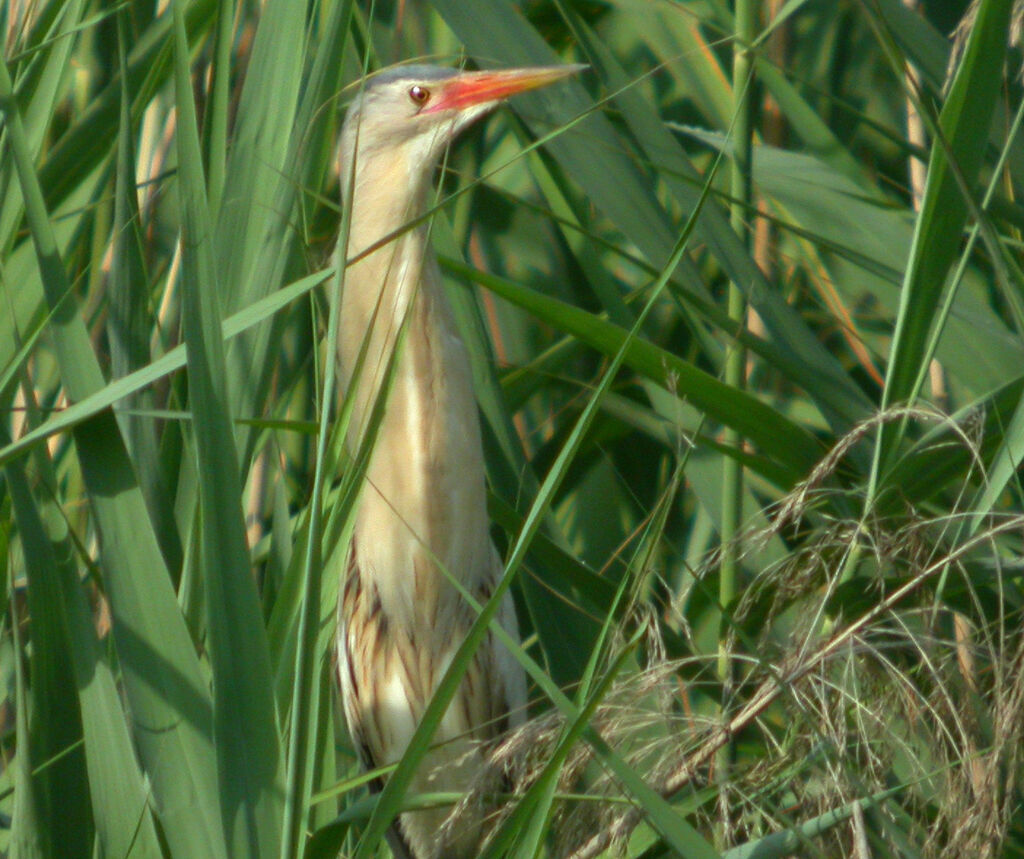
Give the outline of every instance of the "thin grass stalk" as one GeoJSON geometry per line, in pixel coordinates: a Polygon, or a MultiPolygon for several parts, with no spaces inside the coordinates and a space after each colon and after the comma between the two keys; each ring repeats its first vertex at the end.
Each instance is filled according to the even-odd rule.
{"type": "MultiPolygon", "coordinates": [[[[303,564],[303,598],[299,619],[291,711],[291,728],[288,739],[287,789],[284,810],[280,856],[284,859],[297,859],[302,853],[302,834],[308,814],[311,789],[307,764],[310,738],[309,714],[319,708],[312,706],[317,672],[317,642],[321,612],[322,526],[325,474],[335,386],[336,361],[328,359],[325,363],[324,383],[320,404],[314,477],[309,518],[309,529],[303,564]]],[[[329,317],[326,354],[333,357],[336,349],[339,314],[334,309],[339,307],[345,268],[342,264],[336,278],[332,278],[329,305],[332,310],[329,317]]],[[[340,241],[347,241],[349,209],[345,208],[340,241]]]]}
{"type": "MultiPolygon", "coordinates": [[[[313,484],[309,516],[309,530],[304,551],[302,579],[303,596],[297,632],[298,642],[295,657],[295,674],[291,707],[291,730],[288,739],[287,775],[280,855],[284,859],[297,859],[304,851],[302,834],[308,822],[312,788],[312,775],[310,771],[310,744],[316,741],[312,723],[319,709],[317,681],[319,674],[317,645],[320,631],[323,559],[323,504],[329,477],[325,468],[335,460],[328,455],[332,411],[334,404],[337,362],[333,359],[337,345],[340,299],[345,277],[344,255],[339,258],[337,276],[330,279],[329,312],[324,380],[320,404],[313,484]]],[[[337,247],[347,248],[350,222],[350,206],[343,209],[337,247]]],[[[344,0],[334,11],[338,21],[349,21],[351,14],[351,0],[344,0]]]]}
{"type": "MultiPolygon", "coordinates": [[[[747,222],[747,212],[752,211],[751,157],[755,106],[752,46],[760,11],[758,0],[737,0],[735,10],[735,31],[732,84],[735,101],[730,187],[731,199],[730,224],[748,248],[753,234],[747,222]]],[[[720,574],[719,601],[723,613],[719,633],[717,673],[722,686],[722,712],[724,716],[731,693],[732,677],[729,612],[736,595],[742,549],[739,537],[743,519],[742,500],[744,483],[742,463],[735,457],[725,457],[723,463],[722,523],[721,527],[722,557],[720,574]]],[[[724,371],[724,379],[727,386],[736,390],[745,389],[746,350],[738,338],[729,345],[724,371]]],[[[736,281],[730,281],[728,296],[728,314],[737,332],[746,326],[747,304],[744,291],[736,281]]],[[[727,744],[718,752],[716,764],[716,779],[721,786],[728,781],[732,751],[731,744],[727,744]]],[[[727,447],[738,449],[744,441],[736,430],[726,429],[723,440],[727,447]]],[[[723,805],[718,847],[724,847],[729,826],[726,809],[723,805]]]]}
{"type": "Polygon", "coordinates": [[[207,133],[208,197],[210,210],[215,220],[219,212],[224,186],[226,171],[230,81],[232,63],[233,41],[234,4],[222,1],[218,8],[210,98],[206,117],[207,133]]]}
{"type": "MultiPolygon", "coordinates": [[[[34,859],[48,855],[46,840],[48,833],[41,825],[38,801],[34,795],[32,765],[27,749],[23,749],[15,757],[11,767],[14,796],[10,840],[10,855],[16,859],[34,859]]],[[[29,737],[28,718],[29,706],[23,654],[23,646],[16,614],[12,612],[10,622],[14,648],[15,696],[15,732],[19,739],[29,737]]],[[[14,606],[14,589],[10,584],[6,599],[9,608],[14,606]]]]}

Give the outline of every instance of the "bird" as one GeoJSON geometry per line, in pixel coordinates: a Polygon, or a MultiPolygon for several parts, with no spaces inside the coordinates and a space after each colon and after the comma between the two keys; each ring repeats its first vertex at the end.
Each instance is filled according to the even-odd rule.
{"type": "MultiPolygon", "coordinates": [[[[385,397],[359,497],[344,579],[339,588],[336,652],[342,705],[351,737],[364,767],[374,769],[399,761],[451,660],[477,615],[448,577],[452,576],[481,603],[489,598],[504,569],[490,534],[481,433],[467,349],[459,336],[430,241],[427,213],[437,167],[454,138],[509,96],[548,85],[578,71],[580,66],[535,67],[492,71],[466,71],[423,65],[396,66],[365,79],[344,120],[338,154],[343,206],[350,212],[347,240],[339,239],[336,255],[342,279],[338,326],[338,384],[353,404],[346,439],[350,452],[360,448],[379,397],[385,397]]],[[[487,749],[525,719],[527,690],[524,672],[514,656],[490,632],[477,652],[434,736],[434,744],[410,785],[411,792],[465,792],[483,770],[487,749]]],[[[486,833],[486,809],[468,810],[446,826],[450,808],[403,811],[387,833],[392,852],[401,859],[458,859],[475,856],[486,833]]],[[[518,641],[515,607],[507,595],[497,617],[504,630],[518,641]]]]}

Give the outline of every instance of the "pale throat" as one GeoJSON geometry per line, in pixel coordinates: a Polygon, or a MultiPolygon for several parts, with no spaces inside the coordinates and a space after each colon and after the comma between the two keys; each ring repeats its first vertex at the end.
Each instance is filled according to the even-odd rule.
{"type": "Polygon", "coordinates": [[[418,186],[423,184],[400,158],[395,160],[369,157],[361,160],[353,193],[344,195],[350,201],[351,213],[347,249],[348,264],[344,273],[339,346],[344,382],[352,372],[358,351],[369,331],[373,330],[373,339],[367,352],[366,364],[386,362],[413,297],[420,284],[422,268],[429,250],[424,225],[408,226],[423,212],[425,191],[418,186]]]}

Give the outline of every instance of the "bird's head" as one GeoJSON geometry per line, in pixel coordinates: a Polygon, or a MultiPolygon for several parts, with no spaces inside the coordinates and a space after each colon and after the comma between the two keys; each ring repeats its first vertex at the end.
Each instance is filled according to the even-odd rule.
{"type": "Polygon", "coordinates": [[[392,68],[369,78],[349,108],[342,132],[340,157],[343,171],[351,168],[351,157],[356,154],[356,171],[364,159],[389,158],[396,169],[401,165],[415,171],[429,172],[440,158],[446,145],[464,129],[492,109],[505,98],[552,83],[583,68],[575,65],[471,72],[421,65],[411,65],[392,68]]]}

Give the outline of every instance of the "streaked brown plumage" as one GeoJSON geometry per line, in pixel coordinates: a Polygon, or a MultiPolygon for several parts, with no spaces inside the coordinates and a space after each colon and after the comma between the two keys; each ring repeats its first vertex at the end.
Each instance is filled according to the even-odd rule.
{"type": "MultiPolygon", "coordinates": [[[[338,343],[341,385],[355,397],[348,445],[355,451],[384,382],[390,354],[400,344],[394,375],[360,498],[347,577],[339,600],[338,661],[343,704],[349,727],[366,767],[386,765],[400,759],[437,685],[476,614],[442,573],[443,569],[483,602],[503,573],[489,535],[480,431],[468,360],[445,298],[426,223],[416,224],[361,258],[357,257],[425,213],[433,172],[446,146],[462,130],[508,95],[547,84],[577,70],[571,67],[468,73],[425,66],[406,66],[369,79],[345,118],[340,150],[345,204],[352,207],[346,259],[358,259],[345,269],[338,343]],[[358,357],[368,337],[364,363],[357,374],[358,357]]],[[[480,767],[484,748],[524,715],[526,691],[521,666],[491,635],[480,648],[433,740],[437,747],[425,758],[411,791],[464,791],[480,767]]],[[[462,816],[450,835],[441,835],[447,809],[403,813],[390,841],[396,854],[421,859],[469,857],[476,853],[482,831],[480,817],[462,816]]],[[[517,635],[513,604],[506,598],[499,621],[512,636],[517,635]]]]}

